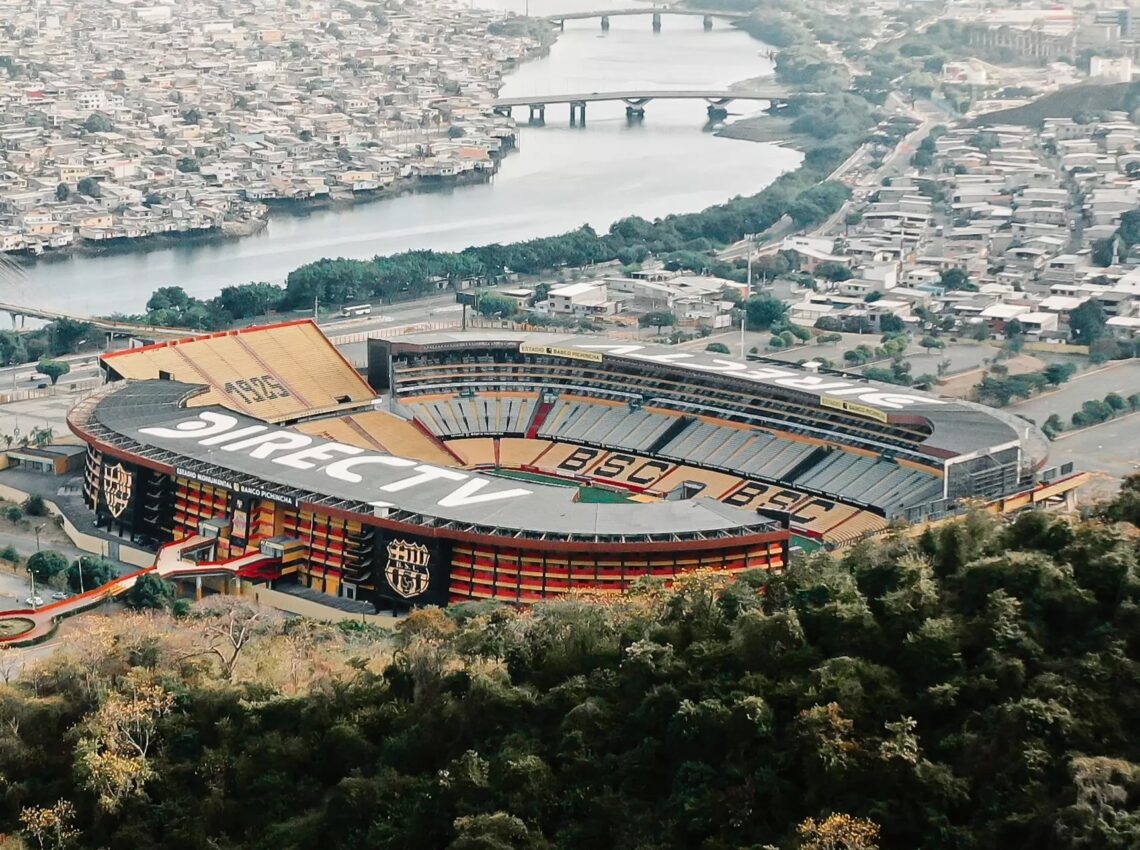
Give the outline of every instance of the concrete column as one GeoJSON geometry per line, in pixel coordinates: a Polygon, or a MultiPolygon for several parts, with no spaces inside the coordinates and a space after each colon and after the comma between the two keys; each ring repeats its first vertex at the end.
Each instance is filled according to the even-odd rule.
{"type": "Polygon", "coordinates": [[[703,18],[703,27],[705,31],[710,31],[713,27],[713,19],[711,15],[705,15],[703,18]]]}
{"type": "Polygon", "coordinates": [[[578,126],[585,127],[586,123],[586,103],[581,101],[570,103],[570,127],[578,126]]]}
{"type": "Polygon", "coordinates": [[[545,104],[531,104],[529,107],[529,114],[528,123],[532,125],[541,125],[545,124],[545,104]]]}
{"type": "Polygon", "coordinates": [[[652,28],[654,32],[660,32],[662,24],[661,14],[658,12],[654,12],[652,15],[652,28]]]}
{"type": "Polygon", "coordinates": [[[610,21],[608,16],[602,15],[600,21],[601,29],[604,31],[608,31],[610,28],[610,21]]]}
{"type": "Polygon", "coordinates": [[[644,106],[627,105],[626,112],[627,122],[634,123],[639,123],[643,120],[645,112],[644,106]]]}
{"type": "Polygon", "coordinates": [[[709,104],[707,108],[707,113],[710,121],[721,120],[727,117],[727,109],[723,106],[713,104],[709,104]]]}
{"type": "Polygon", "coordinates": [[[199,601],[203,598],[203,593],[202,576],[195,576],[195,599],[199,601]]]}

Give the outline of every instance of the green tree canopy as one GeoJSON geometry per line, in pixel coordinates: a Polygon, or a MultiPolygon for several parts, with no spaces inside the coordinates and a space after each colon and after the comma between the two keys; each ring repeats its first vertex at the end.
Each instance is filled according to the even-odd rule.
{"type": "Polygon", "coordinates": [[[749,298],[745,303],[748,328],[752,330],[767,330],[774,324],[783,319],[787,312],[787,305],[780,300],[767,295],[760,295],[749,298]]]}
{"type": "Polygon", "coordinates": [[[77,593],[81,591],[90,591],[108,583],[117,577],[119,573],[114,563],[103,558],[90,556],[82,556],[74,561],[67,569],[66,579],[69,589],[77,593]]]}
{"type": "Polygon", "coordinates": [[[25,566],[28,572],[34,576],[37,581],[46,583],[69,567],[67,559],[57,551],[51,550],[43,550],[29,556],[25,566]]]}
{"type": "Polygon", "coordinates": [[[41,360],[37,365],[37,371],[49,377],[52,385],[55,385],[60,377],[69,373],[71,368],[69,363],[63,361],[51,360],[41,360]]]}
{"type": "Polygon", "coordinates": [[[155,573],[150,572],[140,575],[133,585],[124,595],[124,601],[128,607],[135,609],[167,609],[173,604],[176,594],[176,589],[173,584],[163,579],[155,573]]]}

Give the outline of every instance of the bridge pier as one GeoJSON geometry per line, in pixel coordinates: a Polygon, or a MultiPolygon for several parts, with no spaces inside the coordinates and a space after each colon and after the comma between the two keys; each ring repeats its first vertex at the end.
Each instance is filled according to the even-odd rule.
{"type": "Polygon", "coordinates": [[[727,109],[723,106],[715,104],[709,104],[707,108],[708,117],[710,121],[722,120],[726,118],[728,114],[727,109]]]}
{"type": "Polygon", "coordinates": [[[654,32],[660,32],[662,25],[662,18],[660,12],[652,12],[652,28],[654,32]]]}
{"type": "Polygon", "coordinates": [[[627,122],[632,123],[639,123],[644,119],[645,111],[644,106],[626,105],[626,114],[627,122]]]}
{"type": "Polygon", "coordinates": [[[545,125],[545,104],[530,104],[528,122],[531,125],[545,125]]]}
{"type": "Polygon", "coordinates": [[[586,125],[586,101],[572,101],[570,104],[570,127],[580,126],[584,128],[586,125]]]}
{"type": "Polygon", "coordinates": [[[608,31],[610,28],[610,20],[608,16],[602,15],[600,20],[600,24],[602,31],[608,31]]]}
{"type": "Polygon", "coordinates": [[[713,19],[711,15],[705,15],[703,18],[703,27],[705,31],[710,31],[713,27],[713,19]]]}

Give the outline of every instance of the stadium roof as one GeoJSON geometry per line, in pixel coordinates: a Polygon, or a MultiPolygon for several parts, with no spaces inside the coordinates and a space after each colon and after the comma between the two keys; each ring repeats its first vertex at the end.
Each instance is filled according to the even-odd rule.
{"type": "Polygon", "coordinates": [[[389,341],[395,350],[464,348],[479,344],[522,347],[523,353],[542,354],[602,362],[667,366],[712,378],[746,382],[826,407],[889,423],[912,424],[916,418],[927,421],[933,431],[921,443],[933,454],[944,457],[980,455],[1020,443],[1027,455],[1042,462],[1048,454],[1048,442],[1035,425],[1011,414],[964,400],[946,398],[900,386],[867,380],[858,374],[823,369],[812,373],[794,364],[767,359],[742,362],[723,355],[583,335],[477,330],[402,335],[389,341]]]}
{"type": "Polygon", "coordinates": [[[445,468],[343,444],[266,423],[217,405],[185,409],[185,402],[205,390],[200,386],[171,381],[156,380],[110,384],[105,393],[75,407],[70,421],[75,429],[114,449],[174,469],[179,475],[226,487],[232,491],[296,504],[311,503],[422,525],[430,535],[432,527],[540,539],[621,543],[657,540],[711,539],[772,532],[777,526],[753,512],[727,506],[708,498],[631,504],[590,504],[575,501],[576,489],[523,482],[452,468],[445,468]]]}

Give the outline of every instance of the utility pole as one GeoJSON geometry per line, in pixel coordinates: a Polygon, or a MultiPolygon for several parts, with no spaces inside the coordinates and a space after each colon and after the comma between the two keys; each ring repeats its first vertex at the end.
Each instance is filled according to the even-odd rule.
{"type": "Polygon", "coordinates": [[[752,253],[753,239],[752,234],[747,234],[747,287],[746,296],[751,297],[753,293],[752,274],[752,253]]]}
{"type": "MultiPolygon", "coordinates": [[[[37,608],[36,599],[36,595],[35,576],[33,571],[29,570],[31,581],[31,606],[33,610],[37,608]]],[[[36,553],[40,554],[40,532],[45,526],[43,523],[34,527],[34,531],[36,542],[36,553]]]]}
{"type": "Polygon", "coordinates": [[[319,321],[319,294],[314,294],[313,318],[315,322],[319,321]]]}

